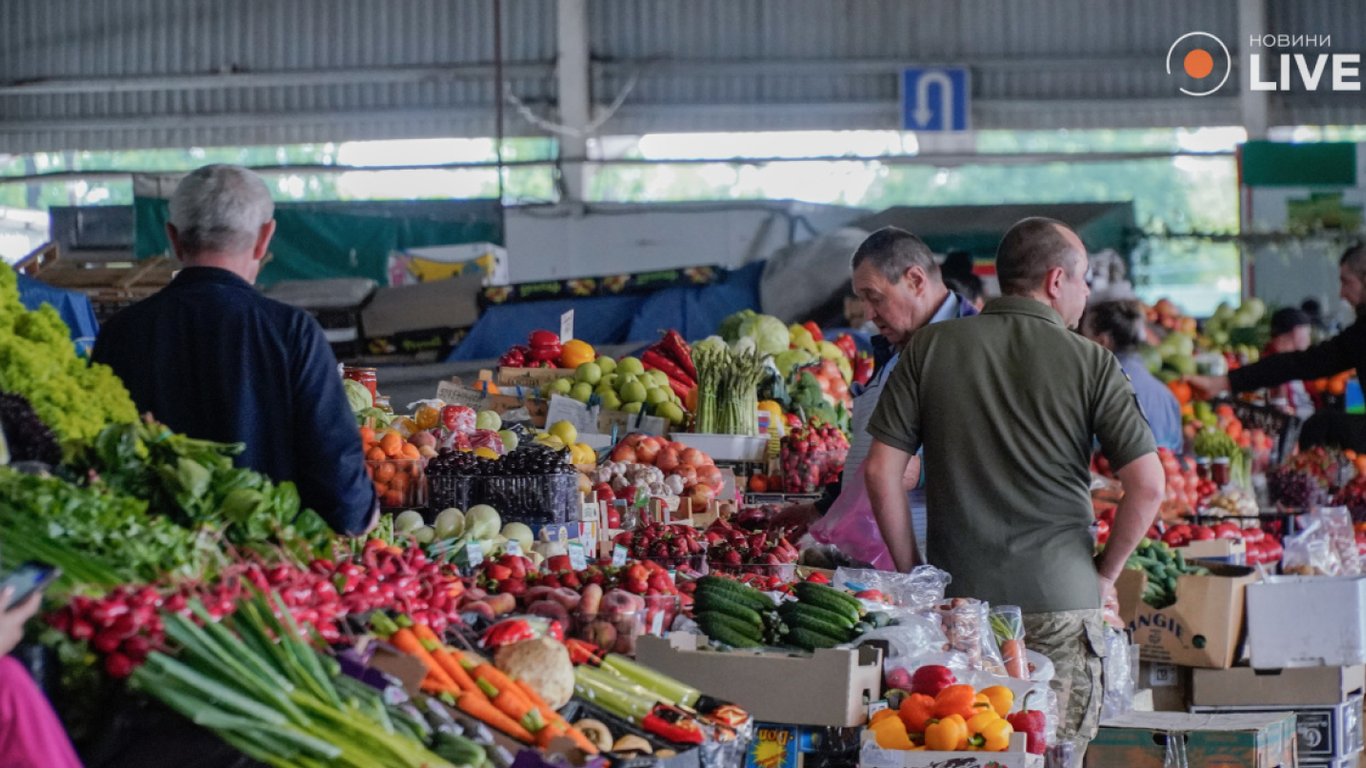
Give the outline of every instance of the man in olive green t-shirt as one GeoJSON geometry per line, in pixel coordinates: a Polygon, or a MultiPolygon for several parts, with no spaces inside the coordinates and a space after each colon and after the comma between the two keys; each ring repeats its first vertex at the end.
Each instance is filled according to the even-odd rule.
{"type": "Polygon", "coordinates": [[[1080,753],[1095,733],[1102,695],[1100,672],[1104,648],[1102,600],[1113,595],[1113,582],[1155,516],[1164,491],[1164,478],[1151,434],[1127,379],[1113,354],[1069,330],[1077,325],[1088,297],[1086,249],[1075,233],[1057,221],[1037,218],[1020,221],[1005,236],[997,252],[997,272],[1004,296],[987,304],[981,316],[928,326],[913,336],[878,405],[869,428],[875,441],[864,467],[875,515],[898,570],[907,571],[918,562],[900,479],[908,459],[923,445],[926,482],[929,562],[952,575],[948,594],[1019,606],[1026,615],[1026,645],[1052,658],[1058,671],[1054,680],[1064,717],[1059,737],[1076,742],[1080,753]],[[1096,560],[1089,528],[1094,518],[1089,494],[1090,454],[1096,437],[1126,491],[1104,554],[1096,560]]]}

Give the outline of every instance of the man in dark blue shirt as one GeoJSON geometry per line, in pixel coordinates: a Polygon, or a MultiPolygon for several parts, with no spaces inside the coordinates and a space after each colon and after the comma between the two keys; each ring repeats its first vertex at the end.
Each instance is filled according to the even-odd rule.
{"type": "Polygon", "coordinates": [[[211,165],[192,172],[180,183],[170,201],[169,239],[185,268],[160,292],[118,314],[100,329],[92,359],[110,365],[123,381],[140,410],[192,437],[245,444],[236,465],[260,471],[278,482],[296,483],[304,505],[318,512],[339,533],[354,535],[368,530],[378,514],[378,501],[366,474],[358,430],[337,371],[337,363],[317,322],[303,311],[266,298],[252,287],[275,229],[270,193],[260,177],[237,166],[211,165]]]}

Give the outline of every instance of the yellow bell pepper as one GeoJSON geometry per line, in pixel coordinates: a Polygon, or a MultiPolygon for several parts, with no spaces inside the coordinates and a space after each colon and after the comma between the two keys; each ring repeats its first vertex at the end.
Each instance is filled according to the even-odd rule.
{"type": "Polygon", "coordinates": [[[925,747],[931,751],[961,751],[966,747],[968,737],[966,721],[961,715],[953,714],[943,719],[932,722],[925,729],[925,747]]]}
{"type": "Polygon", "coordinates": [[[870,726],[874,726],[880,721],[887,718],[887,717],[898,716],[898,710],[887,708],[877,712],[870,718],[869,723],[870,726]]]}
{"type": "Polygon", "coordinates": [[[1014,693],[1007,687],[998,685],[985,688],[980,692],[990,703],[993,710],[1002,718],[1006,717],[1010,712],[1014,702],[1014,693]]]}
{"type": "Polygon", "coordinates": [[[904,750],[911,750],[913,746],[904,724],[899,717],[892,716],[879,719],[871,726],[878,746],[885,749],[904,750]]]}
{"type": "Polygon", "coordinates": [[[982,733],[991,723],[1003,719],[992,710],[987,710],[981,712],[967,721],[967,725],[968,733],[970,738],[982,733]]]}
{"type": "Polygon", "coordinates": [[[973,707],[974,714],[984,711],[995,711],[991,701],[984,693],[977,693],[974,698],[973,707]]]}
{"type": "Polygon", "coordinates": [[[977,734],[971,737],[972,743],[984,751],[993,751],[998,752],[1005,751],[1008,747],[1013,728],[1007,720],[999,718],[989,723],[977,734]]]}

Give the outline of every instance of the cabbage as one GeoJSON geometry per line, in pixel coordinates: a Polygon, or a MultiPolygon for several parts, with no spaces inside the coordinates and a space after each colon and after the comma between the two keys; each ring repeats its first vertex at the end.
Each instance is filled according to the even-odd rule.
{"type": "Polygon", "coordinates": [[[811,352],[801,349],[790,349],[775,356],[774,362],[779,372],[784,379],[789,378],[794,369],[810,365],[816,362],[816,356],[811,352]]]}
{"type": "Polygon", "coordinates": [[[351,379],[344,379],[343,384],[347,399],[353,413],[358,413],[373,406],[373,399],[369,389],[359,382],[351,379]]]}
{"type": "Polygon", "coordinates": [[[731,350],[737,355],[746,355],[756,350],[757,346],[756,341],[752,338],[748,336],[744,336],[731,344],[731,350]]]}
{"type": "Polygon", "coordinates": [[[757,315],[754,311],[749,309],[744,309],[729,316],[721,321],[718,331],[719,335],[727,342],[732,342],[738,339],[742,335],[741,327],[744,322],[757,315]]]}
{"type": "Polygon", "coordinates": [[[789,349],[791,337],[788,328],[782,321],[775,317],[764,315],[755,315],[745,320],[741,325],[740,332],[742,336],[754,339],[757,349],[762,355],[773,356],[789,349]]]}

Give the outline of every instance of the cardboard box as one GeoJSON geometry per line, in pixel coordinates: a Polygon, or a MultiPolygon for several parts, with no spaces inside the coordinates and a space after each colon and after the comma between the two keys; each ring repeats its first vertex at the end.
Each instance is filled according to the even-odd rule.
{"type": "Polygon", "coordinates": [[[1183,575],[1177,579],[1177,602],[1159,610],[1141,601],[1148,578],[1146,572],[1125,569],[1116,583],[1121,616],[1127,624],[1135,643],[1140,645],[1140,659],[1184,666],[1221,669],[1231,667],[1236,659],[1244,618],[1244,590],[1257,578],[1251,569],[1208,562],[1212,574],[1208,576],[1183,575]]]}
{"type": "MultiPolygon", "coordinates": [[[[1345,702],[1331,706],[1309,707],[1296,707],[1293,711],[1296,718],[1297,755],[1301,760],[1308,759],[1329,760],[1355,754],[1363,749],[1362,721],[1362,695],[1355,694],[1345,702]]],[[[1192,707],[1193,712],[1209,713],[1279,712],[1264,706],[1250,706],[1192,707]]]]}
{"type": "Polygon", "coordinates": [[[1366,666],[1357,665],[1342,667],[1319,667],[1270,670],[1257,670],[1247,667],[1238,667],[1226,670],[1194,670],[1192,703],[1201,706],[1226,706],[1271,705],[1289,707],[1338,704],[1346,701],[1354,694],[1361,695],[1366,688],[1366,666]]]}
{"type": "Polygon", "coordinates": [[[1026,738],[1023,734],[1012,734],[1009,750],[1002,752],[950,752],[887,750],[877,747],[872,734],[865,731],[864,744],[859,756],[859,767],[867,768],[1043,768],[1043,757],[1025,752],[1026,738]]]}
{"type": "Polygon", "coordinates": [[[1191,668],[1156,662],[1140,662],[1137,687],[1151,691],[1153,705],[1151,711],[1166,712],[1188,712],[1191,695],[1191,668]]]}
{"type": "Polygon", "coordinates": [[[478,320],[477,296],[482,287],[480,275],[470,275],[435,282],[378,289],[361,313],[361,322],[367,353],[374,355],[411,354],[434,351],[438,357],[449,352],[478,320]]]}
{"type": "Polygon", "coordinates": [[[774,652],[720,652],[706,649],[706,638],[690,633],[676,631],[667,638],[644,636],[638,639],[636,651],[638,662],[691,685],[709,695],[733,702],[749,712],[756,720],[801,725],[851,727],[866,723],[868,704],[881,697],[882,651],[866,645],[856,649],[820,649],[811,654],[790,654],[774,652]]]}
{"type": "Polygon", "coordinates": [[[1320,666],[1348,666],[1366,663],[1366,576],[1348,577],[1272,577],[1247,589],[1248,621],[1248,646],[1251,665],[1257,668],[1274,668],[1320,666]]]}
{"type": "Polygon", "coordinates": [[[1240,539],[1213,539],[1209,540],[1193,541],[1178,549],[1187,561],[1194,560],[1201,560],[1239,566],[1246,566],[1246,543],[1240,539]]]}
{"type": "Polygon", "coordinates": [[[1159,713],[1130,713],[1103,723],[1096,738],[1091,742],[1085,757],[1085,768],[1164,768],[1175,763],[1167,761],[1169,748],[1178,754],[1183,746],[1188,768],[1295,768],[1295,716],[1288,714],[1248,714],[1224,715],[1159,713]]]}
{"type": "MultiPolygon", "coordinates": [[[[496,382],[500,387],[520,387],[526,390],[535,390],[559,378],[572,377],[575,373],[574,369],[547,368],[500,367],[497,369],[496,382]]],[[[529,396],[532,392],[523,392],[518,396],[529,396]]],[[[507,391],[508,395],[519,394],[512,391],[507,391]]]]}

